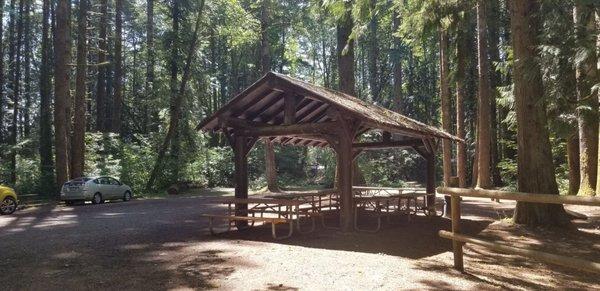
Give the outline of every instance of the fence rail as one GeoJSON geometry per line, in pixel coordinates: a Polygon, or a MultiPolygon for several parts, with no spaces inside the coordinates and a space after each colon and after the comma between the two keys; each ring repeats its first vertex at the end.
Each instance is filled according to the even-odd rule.
{"type": "Polygon", "coordinates": [[[554,195],[548,194],[538,194],[518,192],[511,192],[494,190],[474,189],[442,187],[437,188],[437,193],[454,196],[471,197],[498,199],[512,200],[526,202],[539,203],[562,204],[596,206],[600,206],[600,197],[567,196],[554,195]]]}
{"type": "Polygon", "coordinates": [[[499,252],[523,256],[548,263],[554,264],[594,273],[600,273],[600,263],[558,255],[540,251],[534,250],[528,247],[524,248],[519,248],[464,235],[461,234],[460,229],[461,212],[460,208],[460,197],[473,197],[512,200],[524,202],[596,206],[600,206],[600,197],[558,196],[560,195],[536,194],[532,194],[520,192],[511,192],[492,190],[441,187],[436,190],[439,194],[451,195],[451,208],[452,232],[444,231],[439,232],[440,237],[452,240],[453,244],[454,264],[454,268],[464,272],[463,251],[463,245],[466,243],[476,244],[499,252]]]}

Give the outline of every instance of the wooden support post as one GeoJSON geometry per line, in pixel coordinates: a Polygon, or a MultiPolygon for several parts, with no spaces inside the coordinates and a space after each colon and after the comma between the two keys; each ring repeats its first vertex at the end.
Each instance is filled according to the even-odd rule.
{"type": "MultiPolygon", "coordinates": [[[[234,153],[235,175],[235,198],[248,199],[248,164],[247,155],[251,146],[248,143],[248,139],[244,136],[234,136],[233,147],[234,153]]],[[[235,204],[235,216],[248,216],[248,204],[235,204]]],[[[247,221],[236,221],[236,226],[239,228],[247,227],[247,221]]]]}
{"type": "MultiPolygon", "coordinates": [[[[460,225],[461,215],[460,196],[451,196],[451,206],[452,230],[453,234],[460,234],[460,225]]],[[[454,239],[453,242],[454,267],[454,268],[462,272],[464,271],[463,256],[463,243],[454,239]]]]}
{"type": "Polygon", "coordinates": [[[426,193],[428,194],[427,199],[427,203],[426,207],[430,213],[435,213],[436,209],[435,208],[436,198],[435,183],[436,185],[435,176],[435,155],[429,151],[426,156],[427,166],[427,178],[426,193]]]}
{"type": "MultiPolygon", "coordinates": [[[[451,208],[451,199],[450,195],[444,195],[444,212],[443,216],[447,218],[451,218],[452,209],[451,208]]],[[[459,177],[455,176],[451,176],[453,177],[450,177],[448,187],[459,187],[459,177]]]]}
{"type": "Polygon", "coordinates": [[[354,227],[354,202],[352,189],[353,183],[353,165],[354,155],[353,144],[356,132],[359,127],[359,123],[354,120],[348,120],[337,110],[330,108],[328,114],[334,119],[338,126],[333,132],[337,132],[337,146],[334,147],[337,153],[337,162],[338,188],[340,192],[341,203],[340,216],[340,227],[343,232],[351,232],[354,227]]]}
{"type": "Polygon", "coordinates": [[[353,167],[352,165],[353,159],[352,140],[343,134],[339,134],[339,143],[337,147],[336,146],[337,156],[338,188],[340,192],[341,203],[340,218],[340,229],[345,232],[350,232],[353,228],[354,206],[352,188],[352,173],[353,167]]]}

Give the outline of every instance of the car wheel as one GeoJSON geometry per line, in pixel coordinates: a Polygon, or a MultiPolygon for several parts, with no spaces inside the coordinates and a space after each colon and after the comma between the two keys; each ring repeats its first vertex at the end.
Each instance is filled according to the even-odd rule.
{"type": "Polygon", "coordinates": [[[123,200],[124,201],[126,202],[131,200],[132,196],[131,197],[131,192],[129,191],[127,191],[124,193],[123,200]]]}
{"type": "Polygon", "coordinates": [[[103,202],[104,200],[102,199],[102,195],[99,193],[95,193],[97,194],[94,194],[92,201],[93,204],[99,204],[103,202]]]}
{"type": "Polygon", "coordinates": [[[1,202],[0,207],[0,214],[4,215],[8,215],[13,213],[16,209],[17,208],[17,204],[16,200],[11,197],[7,197],[1,202]]]}

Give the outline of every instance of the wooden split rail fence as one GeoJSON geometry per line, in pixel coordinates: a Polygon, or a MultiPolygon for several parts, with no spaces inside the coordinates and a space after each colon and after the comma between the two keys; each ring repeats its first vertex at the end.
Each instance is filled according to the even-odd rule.
{"type": "Polygon", "coordinates": [[[493,190],[441,187],[437,189],[438,193],[451,196],[451,210],[452,230],[451,232],[443,230],[439,232],[440,237],[453,240],[454,268],[460,271],[464,271],[463,256],[463,245],[467,243],[479,245],[492,250],[504,253],[518,255],[534,259],[548,263],[555,264],[579,270],[596,273],[600,273],[600,263],[534,250],[530,248],[519,248],[496,242],[489,241],[461,234],[460,227],[461,214],[460,203],[461,197],[473,197],[510,200],[535,203],[564,204],[594,206],[600,206],[600,197],[559,196],[559,195],[536,194],[517,192],[509,192],[493,190]]]}

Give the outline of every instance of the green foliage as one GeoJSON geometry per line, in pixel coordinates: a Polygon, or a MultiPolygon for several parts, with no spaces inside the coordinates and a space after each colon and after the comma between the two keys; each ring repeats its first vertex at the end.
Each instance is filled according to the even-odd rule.
{"type": "Polygon", "coordinates": [[[425,165],[424,160],[413,151],[399,150],[383,150],[381,151],[364,153],[358,158],[360,167],[364,175],[368,185],[391,187],[399,187],[403,186],[405,181],[425,181],[425,165]]]}
{"type": "MultiPolygon", "coordinates": [[[[336,25],[342,17],[353,16],[354,26],[351,37],[355,42],[355,71],[357,96],[390,109],[398,97],[393,88],[395,66],[401,67],[402,113],[427,124],[439,125],[439,30],[446,30],[449,34],[451,67],[456,68],[454,52],[457,35],[462,33],[474,49],[475,43],[474,1],[466,0],[378,0],[269,0],[269,27],[261,27],[261,9],[265,0],[215,0],[206,2],[198,46],[183,104],[178,137],[170,148],[156,183],[159,190],[178,182],[190,182],[203,186],[234,186],[233,153],[224,137],[194,131],[198,123],[260,77],[258,67],[262,34],[267,36],[272,69],[314,83],[335,89],[338,83],[336,25]],[[374,76],[379,88],[372,88],[370,82],[374,76]],[[377,27],[376,35],[371,35],[370,27],[377,27]],[[375,64],[376,72],[370,72],[370,64],[375,64]],[[396,19],[400,28],[393,29],[396,19]]],[[[155,1],[154,33],[155,76],[148,93],[145,82],[148,51],[146,44],[146,1],[126,1],[124,15],[125,23],[124,36],[125,86],[122,131],[118,134],[90,132],[86,134],[85,175],[113,175],[138,190],[143,187],[167,129],[170,101],[172,47],[178,48],[174,61],[178,66],[176,81],[180,82],[186,48],[191,40],[193,22],[199,1],[155,1]],[[171,8],[175,2],[181,7],[179,35],[173,34],[171,8]]],[[[537,50],[541,66],[558,182],[564,189],[567,173],[564,140],[576,131],[576,109],[573,67],[589,57],[594,50],[593,42],[577,43],[572,22],[572,1],[542,0],[540,15],[542,29],[537,50]]],[[[492,62],[499,77],[496,98],[498,108],[500,161],[498,168],[507,187],[515,187],[517,174],[516,155],[516,121],[512,80],[513,54],[510,41],[507,1],[497,1],[498,14],[488,13],[489,27],[496,29],[499,59],[492,62]]],[[[334,182],[336,157],[330,149],[283,147],[276,146],[279,183],[283,188],[296,186],[331,187],[334,182]]],[[[0,179],[7,181],[10,176],[8,153],[17,152],[17,189],[22,192],[52,192],[39,187],[41,179],[53,181],[54,177],[40,177],[37,126],[39,108],[36,94],[32,94],[33,102],[27,106],[22,95],[18,106],[31,114],[29,137],[25,134],[23,116],[19,118],[17,145],[0,144],[0,179]]],[[[369,185],[398,186],[409,180],[424,181],[424,161],[412,151],[365,152],[358,160],[369,185]]],[[[470,53],[467,61],[465,102],[468,154],[473,157],[476,134],[477,84],[476,53],[470,53]]],[[[114,70],[113,62],[94,64],[98,48],[99,6],[91,5],[89,30],[90,72],[87,81],[92,87],[86,114],[89,128],[95,128],[95,85],[99,64],[114,70]]],[[[258,142],[249,155],[249,182],[253,189],[264,188],[264,147],[258,142]]],[[[0,132],[6,139],[10,123],[12,102],[1,102],[3,127],[0,132]]],[[[38,79],[39,44],[33,40],[32,80],[38,79]]],[[[114,46],[114,6],[109,4],[109,50],[114,46]]],[[[34,40],[38,37],[39,11],[34,8],[33,27],[34,40]]],[[[39,92],[37,82],[32,82],[28,93],[39,92]]],[[[77,30],[72,30],[72,39],[76,40],[77,30]]],[[[110,83],[107,96],[114,93],[110,83]]],[[[596,3],[592,0],[580,0],[584,3],[596,3]]]]}

